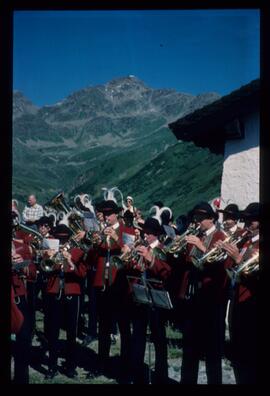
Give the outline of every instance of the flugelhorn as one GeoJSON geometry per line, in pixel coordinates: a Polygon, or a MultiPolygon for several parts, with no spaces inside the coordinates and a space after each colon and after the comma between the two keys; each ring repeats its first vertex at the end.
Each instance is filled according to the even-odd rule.
{"type": "MultiPolygon", "coordinates": [[[[221,247],[219,247],[215,246],[207,252],[202,256],[200,258],[192,257],[192,261],[195,266],[200,269],[202,269],[204,264],[207,263],[217,262],[224,261],[228,257],[228,253],[221,247]]],[[[225,243],[229,243],[235,246],[237,246],[247,235],[249,230],[245,230],[242,234],[237,236],[234,234],[230,235],[226,234],[226,238],[221,242],[225,243]]]]}
{"type": "Polygon", "coordinates": [[[114,266],[118,269],[123,268],[132,260],[137,262],[139,261],[141,256],[139,254],[136,249],[136,247],[141,245],[146,246],[148,245],[146,241],[144,239],[140,238],[134,242],[134,244],[131,249],[127,252],[123,253],[119,256],[112,256],[111,260],[113,265],[114,266]]]}
{"type": "Polygon", "coordinates": [[[168,244],[163,246],[163,248],[157,248],[159,247],[154,248],[154,255],[160,259],[162,260],[166,260],[166,256],[168,253],[173,254],[176,258],[182,250],[187,246],[186,236],[194,235],[195,236],[199,234],[200,230],[200,226],[199,224],[196,228],[193,224],[183,233],[184,234],[178,235],[173,239],[171,243],[168,244]]]}
{"type": "Polygon", "coordinates": [[[64,259],[64,258],[61,252],[56,252],[54,255],[48,258],[42,258],[39,264],[40,269],[44,272],[47,273],[53,272],[56,269],[57,265],[62,264],[64,259]]]}
{"type": "Polygon", "coordinates": [[[229,277],[235,282],[239,283],[243,274],[247,276],[257,273],[259,270],[259,251],[256,251],[251,257],[245,260],[235,268],[230,268],[226,269],[226,271],[229,277]]]}

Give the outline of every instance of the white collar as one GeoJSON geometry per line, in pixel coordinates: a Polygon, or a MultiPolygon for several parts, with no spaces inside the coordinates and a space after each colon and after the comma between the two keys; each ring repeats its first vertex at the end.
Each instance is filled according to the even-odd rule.
{"type": "Polygon", "coordinates": [[[251,239],[252,243],[253,243],[259,240],[259,234],[256,235],[251,239]]]}
{"type": "Polygon", "coordinates": [[[150,249],[153,249],[159,245],[159,241],[157,238],[156,240],[152,242],[149,246],[152,248],[150,249]]]}
{"type": "Polygon", "coordinates": [[[213,232],[214,232],[216,228],[214,224],[211,228],[205,231],[205,235],[208,236],[213,232]]]}
{"type": "Polygon", "coordinates": [[[236,223],[234,226],[229,229],[229,233],[234,233],[236,231],[238,226],[237,225],[236,223]]]}
{"type": "Polygon", "coordinates": [[[112,226],[111,227],[115,230],[120,226],[118,221],[117,223],[116,223],[112,226]]]}

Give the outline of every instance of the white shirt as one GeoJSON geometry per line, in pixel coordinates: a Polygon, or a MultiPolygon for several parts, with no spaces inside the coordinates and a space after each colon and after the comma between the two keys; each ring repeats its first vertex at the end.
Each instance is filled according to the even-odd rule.
{"type": "Polygon", "coordinates": [[[22,215],[24,222],[26,222],[30,220],[33,221],[39,220],[43,215],[43,207],[40,205],[36,203],[35,205],[31,206],[26,205],[23,211],[22,215]]]}

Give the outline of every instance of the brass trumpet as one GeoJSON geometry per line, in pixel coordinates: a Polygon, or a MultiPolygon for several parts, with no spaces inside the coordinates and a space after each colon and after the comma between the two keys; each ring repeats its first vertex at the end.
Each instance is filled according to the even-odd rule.
{"type": "Polygon", "coordinates": [[[96,245],[100,242],[101,243],[109,240],[108,235],[105,234],[104,231],[110,225],[106,222],[99,222],[99,230],[90,230],[86,233],[85,238],[87,245],[96,245]]]}
{"type": "Polygon", "coordinates": [[[57,265],[59,265],[63,263],[64,259],[62,252],[58,251],[60,252],[56,252],[52,257],[46,259],[42,259],[39,265],[40,268],[43,272],[48,273],[52,272],[55,270],[56,270],[57,265]]]}
{"type": "Polygon", "coordinates": [[[77,242],[73,239],[71,237],[71,239],[62,246],[61,246],[59,251],[57,252],[52,256],[50,258],[42,259],[39,265],[43,272],[49,273],[50,272],[54,271],[57,267],[57,266],[65,263],[66,259],[63,254],[63,251],[70,251],[73,247],[77,247],[77,242]]]}
{"type": "Polygon", "coordinates": [[[248,276],[252,274],[256,274],[259,270],[259,251],[257,251],[257,252],[237,266],[236,268],[230,268],[226,269],[226,271],[228,275],[233,282],[239,283],[241,280],[241,276],[244,274],[248,276]]]}

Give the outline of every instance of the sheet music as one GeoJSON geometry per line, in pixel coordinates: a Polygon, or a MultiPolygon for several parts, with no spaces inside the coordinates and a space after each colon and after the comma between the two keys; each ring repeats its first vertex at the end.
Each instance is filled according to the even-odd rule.
{"type": "Polygon", "coordinates": [[[45,249],[54,249],[57,253],[59,250],[59,239],[53,239],[45,238],[43,239],[42,248],[45,249]]]}
{"type": "Polygon", "coordinates": [[[130,247],[132,247],[134,245],[135,239],[135,235],[128,234],[124,232],[123,231],[122,237],[123,243],[129,246],[130,247]]]}

